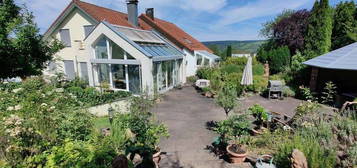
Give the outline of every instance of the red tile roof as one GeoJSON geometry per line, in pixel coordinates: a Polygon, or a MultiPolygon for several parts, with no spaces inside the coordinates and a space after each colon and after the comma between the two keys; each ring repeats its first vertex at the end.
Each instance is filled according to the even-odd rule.
{"type": "MultiPolygon", "coordinates": [[[[186,48],[191,51],[198,50],[205,50],[211,52],[213,52],[200,42],[185,32],[174,24],[157,18],[153,20],[144,14],[143,14],[138,18],[139,24],[139,29],[149,30],[154,29],[164,35],[168,39],[176,45],[181,48],[186,48]]],[[[137,28],[128,21],[127,14],[110,9],[102,7],[92,4],[78,0],[73,0],[61,14],[51,26],[50,28],[54,26],[57,21],[64,15],[66,10],[72,5],[76,5],[98,22],[106,21],[112,24],[117,25],[128,27],[137,28]]]]}
{"type": "Polygon", "coordinates": [[[143,13],[139,18],[147,23],[156,30],[158,31],[171,41],[181,48],[186,48],[190,50],[190,51],[199,50],[205,50],[209,52],[213,53],[210,49],[194,38],[174,24],[157,18],[152,19],[143,13]]]}

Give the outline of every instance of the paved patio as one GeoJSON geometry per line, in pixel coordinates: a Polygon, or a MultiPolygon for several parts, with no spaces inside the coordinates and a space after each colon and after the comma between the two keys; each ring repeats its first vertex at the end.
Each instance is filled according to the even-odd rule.
{"type": "MultiPolygon", "coordinates": [[[[211,144],[216,136],[213,131],[209,131],[206,127],[206,123],[209,121],[219,121],[225,119],[225,114],[221,108],[214,104],[214,100],[204,97],[197,93],[193,87],[185,87],[181,90],[176,90],[168,92],[163,98],[163,101],[157,104],[153,111],[157,116],[159,120],[164,122],[169,127],[170,137],[167,139],[162,140],[160,146],[163,152],[166,152],[160,164],[161,168],[229,168],[248,167],[246,166],[236,166],[229,164],[222,160],[217,158],[206,149],[206,146],[211,144]]],[[[282,101],[274,100],[270,101],[264,98],[257,96],[253,96],[242,101],[242,108],[246,108],[253,104],[258,103],[269,109],[279,112],[289,111],[296,108],[295,107],[300,101],[290,99],[282,101]],[[287,104],[285,101],[291,102],[287,104]]]]}

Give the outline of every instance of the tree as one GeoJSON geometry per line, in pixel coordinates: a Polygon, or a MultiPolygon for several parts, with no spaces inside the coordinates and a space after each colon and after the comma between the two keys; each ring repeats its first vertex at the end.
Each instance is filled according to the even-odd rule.
{"type": "Polygon", "coordinates": [[[294,11],[292,10],[284,10],[283,12],[276,17],[275,18],[274,20],[270,21],[267,22],[263,24],[263,28],[260,31],[260,35],[269,39],[272,38],[274,33],[273,28],[275,25],[283,19],[287,17],[288,17],[294,13],[294,11]]]}
{"type": "Polygon", "coordinates": [[[309,18],[308,22],[307,33],[305,37],[305,49],[304,53],[309,57],[307,58],[312,58],[321,55],[330,51],[331,45],[332,24],[333,20],[332,15],[332,10],[329,5],[329,1],[327,0],[322,0],[318,1],[315,1],[315,3],[311,12],[311,16],[309,18]]]}
{"type": "Polygon", "coordinates": [[[276,42],[278,46],[288,46],[293,55],[298,50],[303,50],[304,46],[304,38],[306,33],[308,20],[310,13],[310,12],[304,9],[305,10],[301,10],[294,12],[289,16],[282,18],[280,21],[273,25],[272,29],[273,33],[273,38],[276,42]]]}
{"type": "Polygon", "coordinates": [[[221,89],[218,94],[218,96],[215,101],[216,101],[216,103],[224,109],[226,116],[228,116],[229,112],[234,109],[235,105],[236,107],[237,92],[233,84],[227,82],[221,89]]]}
{"type": "Polygon", "coordinates": [[[268,53],[270,68],[271,73],[278,73],[283,71],[288,67],[290,66],[290,57],[291,57],[289,48],[286,46],[285,46],[269,51],[268,53]]]}
{"type": "Polygon", "coordinates": [[[43,41],[38,29],[36,25],[33,21],[33,15],[25,8],[22,9],[15,4],[13,0],[4,0],[0,7],[0,53],[1,59],[0,64],[1,68],[0,75],[0,79],[15,77],[19,77],[24,78],[33,75],[39,75],[46,66],[46,62],[50,61],[53,55],[59,51],[64,46],[59,41],[55,40],[51,42],[43,41]]]}
{"type": "Polygon", "coordinates": [[[340,2],[337,6],[335,10],[334,17],[334,21],[332,35],[332,47],[333,49],[337,49],[352,43],[357,41],[353,39],[353,34],[357,34],[356,28],[357,24],[357,21],[354,15],[355,15],[356,9],[356,4],[352,1],[350,2],[340,2]]]}
{"type": "Polygon", "coordinates": [[[232,57],[232,46],[230,45],[228,45],[227,48],[226,58],[232,57]]]}

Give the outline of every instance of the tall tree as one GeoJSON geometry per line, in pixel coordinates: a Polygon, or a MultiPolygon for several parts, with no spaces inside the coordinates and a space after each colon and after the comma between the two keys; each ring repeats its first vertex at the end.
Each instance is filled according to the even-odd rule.
{"type": "Polygon", "coordinates": [[[292,10],[284,10],[283,12],[274,18],[274,20],[270,21],[267,22],[263,24],[263,28],[260,31],[260,35],[267,38],[272,38],[274,33],[274,29],[273,31],[274,26],[278,23],[283,19],[288,17],[292,15],[295,12],[292,10]]]}
{"type": "Polygon", "coordinates": [[[310,58],[312,58],[321,55],[330,51],[331,46],[332,24],[333,20],[331,7],[329,5],[329,1],[327,0],[319,0],[321,1],[316,0],[312,10],[311,12],[311,16],[309,17],[309,21],[307,29],[307,33],[305,37],[305,49],[304,53],[310,58]]]}
{"type": "Polygon", "coordinates": [[[38,29],[36,25],[33,21],[33,15],[26,8],[22,8],[16,5],[13,0],[3,0],[3,2],[0,6],[0,55],[1,59],[0,64],[1,69],[0,74],[0,79],[15,77],[20,77],[22,78],[33,75],[39,75],[46,66],[46,62],[50,61],[53,55],[60,50],[64,46],[55,39],[53,42],[43,41],[38,29]]]}
{"type": "Polygon", "coordinates": [[[293,55],[298,50],[303,50],[304,46],[304,38],[306,33],[308,20],[310,13],[309,11],[305,10],[300,10],[293,13],[289,16],[282,19],[273,26],[273,38],[279,47],[280,46],[288,46],[293,55]]]}
{"type": "Polygon", "coordinates": [[[233,56],[232,55],[232,46],[230,45],[228,45],[227,48],[226,58],[233,56]]]}
{"type": "Polygon", "coordinates": [[[340,2],[337,6],[334,15],[334,21],[332,35],[332,47],[333,49],[337,49],[352,43],[355,42],[352,35],[357,33],[356,28],[357,24],[355,23],[357,22],[355,16],[356,9],[356,5],[353,0],[350,2],[340,2]]]}

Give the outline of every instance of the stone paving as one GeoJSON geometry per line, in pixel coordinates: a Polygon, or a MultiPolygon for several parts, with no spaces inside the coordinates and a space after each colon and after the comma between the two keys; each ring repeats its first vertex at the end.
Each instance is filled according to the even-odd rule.
{"type": "MultiPolygon", "coordinates": [[[[160,146],[164,154],[160,163],[160,168],[246,168],[251,166],[245,165],[238,166],[229,164],[221,159],[216,157],[206,149],[206,146],[211,144],[217,135],[206,128],[206,123],[210,121],[219,121],[225,119],[225,114],[221,108],[214,104],[214,100],[204,97],[197,93],[193,87],[185,87],[181,90],[174,90],[166,93],[161,102],[156,105],[153,110],[159,120],[165,123],[169,127],[170,137],[162,140],[160,146]]],[[[272,110],[280,111],[278,110],[285,111],[298,104],[298,102],[294,100],[288,107],[278,104],[277,106],[275,100],[270,100],[254,96],[242,101],[243,107],[248,107],[253,104],[260,103],[267,108],[278,108],[272,110]],[[271,102],[272,103],[263,103],[266,101],[271,102]]]]}

